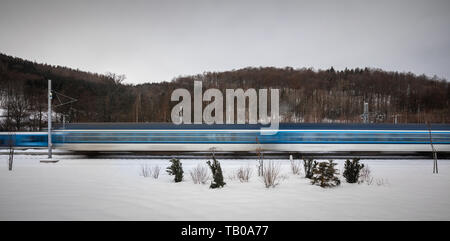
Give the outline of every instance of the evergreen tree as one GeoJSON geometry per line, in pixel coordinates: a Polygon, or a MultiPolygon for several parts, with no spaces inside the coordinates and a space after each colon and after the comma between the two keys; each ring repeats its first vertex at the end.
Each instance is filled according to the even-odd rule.
{"type": "Polygon", "coordinates": [[[324,188],[327,187],[333,187],[339,185],[340,185],[340,181],[338,177],[336,176],[338,173],[336,168],[335,170],[335,166],[338,165],[332,161],[334,160],[329,160],[329,162],[320,162],[317,167],[313,170],[312,184],[317,185],[318,185],[324,188]]]}
{"type": "Polygon", "coordinates": [[[172,163],[171,166],[167,167],[167,169],[166,170],[169,175],[174,175],[174,181],[177,182],[181,182],[183,178],[183,174],[184,172],[182,168],[182,164],[179,159],[174,158],[169,161],[172,163]]]}
{"type": "Polygon", "coordinates": [[[360,164],[359,161],[361,159],[357,158],[354,158],[351,162],[348,158],[346,161],[344,165],[344,170],[343,175],[347,182],[350,183],[355,183],[358,181],[360,174],[359,174],[361,169],[364,168],[364,164],[360,164]]]}
{"type": "Polygon", "coordinates": [[[212,164],[211,161],[207,161],[207,163],[211,170],[213,177],[213,181],[210,186],[210,188],[217,188],[222,187],[226,184],[223,180],[223,175],[222,170],[220,164],[215,158],[213,155],[213,160],[212,164]]]}

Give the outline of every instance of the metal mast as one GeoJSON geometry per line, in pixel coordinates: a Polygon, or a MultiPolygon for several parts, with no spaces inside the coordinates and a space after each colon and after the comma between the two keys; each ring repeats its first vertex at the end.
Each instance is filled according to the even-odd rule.
{"type": "Polygon", "coordinates": [[[52,159],[52,135],[51,131],[52,127],[52,112],[51,108],[52,94],[51,85],[51,81],[49,78],[48,83],[48,127],[48,158],[46,159],[40,160],[41,163],[54,163],[58,162],[58,160],[52,159]]]}
{"type": "Polygon", "coordinates": [[[51,102],[52,98],[51,85],[51,81],[49,78],[48,83],[48,158],[51,159],[52,157],[52,144],[51,133],[52,119],[51,102]]]}

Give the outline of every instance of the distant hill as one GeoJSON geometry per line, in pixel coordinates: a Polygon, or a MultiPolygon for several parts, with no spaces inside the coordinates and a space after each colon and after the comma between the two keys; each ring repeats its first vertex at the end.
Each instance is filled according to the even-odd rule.
{"type": "MultiPolygon", "coordinates": [[[[218,88],[224,92],[228,88],[257,88],[280,88],[280,113],[284,122],[361,122],[360,115],[363,111],[363,103],[368,101],[371,114],[371,122],[392,122],[395,114],[401,123],[422,123],[427,122],[450,123],[450,91],[449,84],[446,80],[408,73],[388,72],[378,69],[365,68],[349,69],[342,71],[336,71],[332,68],[324,70],[264,67],[254,68],[247,68],[222,72],[209,72],[193,76],[178,77],[169,82],[151,83],[136,85],[122,84],[124,77],[113,74],[97,74],[63,67],[37,63],[5,55],[0,53],[0,86],[1,106],[3,110],[2,129],[40,130],[46,125],[46,99],[47,79],[52,79],[54,91],[78,99],[75,103],[55,108],[58,123],[65,114],[67,122],[163,122],[169,122],[171,107],[177,103],[169,102],[172,91],[177,88],[193,89],[193,80],[203,81],[203,88],[218,88]]],[[[56,97],[54,104],[59,103],[56,97]]]]}

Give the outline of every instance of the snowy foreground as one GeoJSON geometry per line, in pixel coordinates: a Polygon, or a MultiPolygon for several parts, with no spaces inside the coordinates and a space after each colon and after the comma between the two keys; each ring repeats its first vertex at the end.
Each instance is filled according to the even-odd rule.
{"type": "MultiPolygon", "coordinates": [[[[341,175],[342,186],[332,189],[325,189],[311,185],[308,179],[290,173],[289,160],[276,160],[282,164],[282,174],[286,176],[277,187],[266,189],[256,172],[256,160],[221,160],[227,185],[222,189],[209,189],[209,185],[193,184],[188,171],[200,163],[204,164],[206,160],[182,160],[185,171],[184,181],[180,183],[173,183],[172,178],[165,173],[165,167],[169,164],[168,160],[120,159],[79,159],[75,156],[56,156],[61,162],[53,164],[38,162],[46,156],[15,155],[14,171],[7,171],[7,155],[0,155],[0,220],[450,220],[450,160],[439,160],[439,175],[432,174],[432,160],[362,160],[362,163],[369,164],[374,178],[372,185],[362,184],[346,184],[341,175]],[[239,180],[229,178],[236,169],[248,165],[255,169],[249,183],[240,183],[239,180]],[[162,169],[159,179],[145,178],[139,175],[142,164],[159,165],[162,169]]],[[[338,169],[343,170],[343,161],[338,160],[338,169]]]]}

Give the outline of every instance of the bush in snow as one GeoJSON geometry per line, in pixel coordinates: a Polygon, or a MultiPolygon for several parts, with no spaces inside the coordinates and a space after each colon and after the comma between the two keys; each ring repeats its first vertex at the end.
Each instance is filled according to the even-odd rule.
{"type": "Polygon", "coordinates": [[[190,174],[195,185],[196,184],[205,184],[209,178],[208,173],[208,169],[204,165],[200,165],[200,164],[192,170],[191,169],[190,174]]]}
{"type": "Polygon", "coordinates": [[[376,179],[376,183],[378,186],[382,186],[389,185],[389,183],[387,179],[382,178],[378,178],[376,179]]]}
{"type": "Polygon", "coordinates": [[[151,173],[151,175],[154,179],[158,179],[160,172],[161,168],[157,165],[155,166],[154,166],[150,169],[151,173]]]}
{"type": "Polygon", "coordinates": [[[233,181],[237,179],[237,175],[236,177],[237,173],[235,172],[230,173],[232,174],[228,174],[227,178],[231,181],[233,181]]]}
{"type": "Polygon", "coordinates": [[[263,181],[264,183],[266,188],[273,187],[274,187],[279,184],[279,181],[281,177],[280,174],[280,164],[275,164],[274,162],[270,161],[269,160],[268,164],[264,164],[263,175],[263,181]]]}
{"type": "Polygon", "coordinates": [[[207,163],[211,170],[213,177],[213,182],[211,182],[210,188],[218,188],[222,187],[226,184],[223,179],[223,175],[222,170],[220,164],[215,158],[213,155],[213,160],[212,164],[211,161],[207,161],[207,163]]]}
{"type": "Polygon", "coordinates": [[[317,162],[312,159],[304,159],[303,162],[305,174],[305,178],[311,179],[313,176],[313,171],[316,167],[317,166],[317,162]]]}
{"type": "Polygon", "coordinates": [[[144,177],[150,177],[150,176],[156,179],[159,177],[160,169],[160,167],[159,166],[155,166],[151,167],[146,164],[142,164],[141,166],[140,175],[144,177]]]}
{"type": "Polygon", "coordinates": [[[335,167],[337,164],[332,161],[334,160],[329,160],[329,162],[321,162],[315,167],[313,171],[312,184],[317,185],[324,188],[327,187],[333,187],[339,185],[340,185],[340,181],[338,177],[335,175],[339,174],[337,173],[337,169],[335,167]]]}
{"type": "Polygon", "coordinates": [[[142,164],[141,166],[140,175],[144,177],[149,177],[151,175],[151,171],[150,167],[146,164],[142,164]]]}
{"type": "Polygon", "coordinates": [[[169,161],[172,163],[171,166],[167,167],[167,170],[166,170],[169,175],[174,175],[174,181],[177,182],[181,182],[183,178],[183,174],[184,172],[182,168],[182,164],[179,159],[174,158],[169,161]]]}
{"type": "Polygon", "coordinates": [[[240,182],[248,182],[250,177],[251,177],[252,173],[252,169],[248,166],[246,167],[241,167],[237,170],[236,175],[240,182]]]}
{"type": "Polygon", "coordinates": [[[301,162],[298,160],[291,160],[290,163],[291,161],[290,166],[291,164],[291,170],[294,175],[300,175],[301,169],[301,162]]]}
{"type": "Polygon", "coordinates": [[[344,170],[343,175],[347,182],[350,183],[357,183],[360,176],[360,172],[361,170],[364,166],[364,164],[360,164],[359,161],[361,159],[355,158],[351,161],[348,158],[346,161],[344,165],[344,170]]]}
{"type": "Polygon", "coordinates": [[[373,180],[373,177],[371,175],[371,170],[368,165],[365,165],[360,171],[359,183],[367,183],[368,185],[372,184],[373,180]]]}

